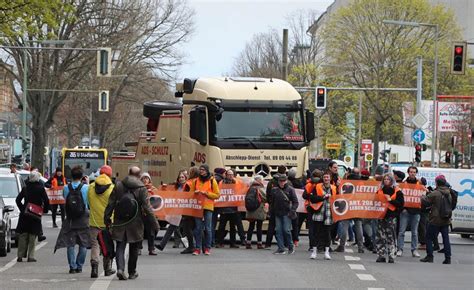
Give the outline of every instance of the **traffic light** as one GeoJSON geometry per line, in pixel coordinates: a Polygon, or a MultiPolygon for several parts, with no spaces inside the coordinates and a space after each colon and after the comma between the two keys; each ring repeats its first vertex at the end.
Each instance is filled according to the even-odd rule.
{"type": "Polygon", "coordinates": [[[110,77],[111,75],[111,48],[100,48],[97,52],[97,76],[101,77],[110,77]]]}
{"type": "Polygon", "coordinates": [[[449,164],[451,163],[451,153],[452,152],[448,151],[445,153],[445,162],[449,164]]]}
{"type": "Polygon", "coordinates": [[[421,144],[416,144],[415,147],[415,162],[419,163],[420,161],[421,163],[421,154],[422,148],[421,144]]]}
{"type": "Polygon", "coordinates": [[[427,145],[425,144],[421,144],[422,146],[422,151],[426,151],[427,149],[427,145]]]}
{"type": "Polygon", "coordinates": [[[98,111],[101,112],[108,112],[109,110],[109,91],[107,90],[103,90],[99,92],[99,96],[98,107],[99,105],[98,111]]]}
{"type": "Polygon", "coordinates": [[[451,61],[451,73],[454,74],[464,74],[465,72],[466,52],[467,44],[464,42],[458,42],[453,44],[452,56],[451,61]]]}
{"type": "Polygon", "coordinates": [[[380,153],[380,157],[379,159],[383,160],[385,162],[389,162],[389,155],[391,151],[391,147],[390,149],[382,150],[380,153]]]}
{"type": "Polygon", "coordinates": [[[326,87],[324,87],[318,86],[320,87],[316,87],[315,96],[315,103],[316,109],[326,109],[326,97],[327,91],[326,87]]]}

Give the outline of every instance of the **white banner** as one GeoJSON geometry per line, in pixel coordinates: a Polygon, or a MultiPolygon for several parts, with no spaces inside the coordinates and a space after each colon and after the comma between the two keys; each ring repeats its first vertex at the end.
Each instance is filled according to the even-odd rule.
{"type": "Polygon", "coordinates": [[[471,115],[470,103],[452,102],[438,102],[438,114],[439,118],[438,125],[438,132],[454,132],[463,131],[467,129],[469,125],[470,121],[470,113],[471,115]]]}

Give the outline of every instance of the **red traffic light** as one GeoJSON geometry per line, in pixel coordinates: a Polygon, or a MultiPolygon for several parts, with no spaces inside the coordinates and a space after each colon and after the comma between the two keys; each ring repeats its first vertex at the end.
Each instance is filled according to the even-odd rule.
{"type": "Polygon", "coordinates": [[[319,88],[318,90],[318,94],[321,95],[325,94],[324,93],[324,89],[323,88],[319,88]]]}
{"type": "Polygon", "coordinates": [[[421,149],[422,149],[420,144],[418,144],[415,146],[415,150],[417,151],[421,151],[421,149]]]}
{"type": "Polygon", "coordinates": [[[460,55],[463,53],[463,47],[461,46],[456,46],[455,49],[455,54],[460,55]]]}

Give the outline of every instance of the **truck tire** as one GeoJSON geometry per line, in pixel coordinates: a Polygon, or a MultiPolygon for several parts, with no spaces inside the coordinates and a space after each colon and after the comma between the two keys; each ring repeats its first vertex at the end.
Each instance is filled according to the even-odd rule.
{"type": "Polygon", "coordinates": [[[470,234],[461,234],[461,237],[467,239],[469,239],[470,238],[470,234]]]}
{"type": "Polygon", "coordinates": [[[158,119],[162,111],[167,110],[181,110],[182,108],[182,104],[173,102],[161,101],[150,101],[143,104],[143,114],[146,118],[153,119],[158,119]]]}

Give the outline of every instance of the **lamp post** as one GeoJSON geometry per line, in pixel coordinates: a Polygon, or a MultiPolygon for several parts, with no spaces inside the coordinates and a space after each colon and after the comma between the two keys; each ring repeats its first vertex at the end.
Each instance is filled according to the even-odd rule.
{"type": "Polygon", "coordinates": [[[437,97],[437,84],[438,48],[439,32],[439,28],[438,24],[425,23],[415,22],[411,22],[391,20],[383,20],[383,23],[388,24],[405,26],[420,27],[429,27],[435,29],[434,58],[434,64],[433,87],[433,97],[432,130],[432,137],[431,160],[431,167],[437,167],[435,163],[435,153],[437,145],[437,103],[436,105],[437,97]]]}

